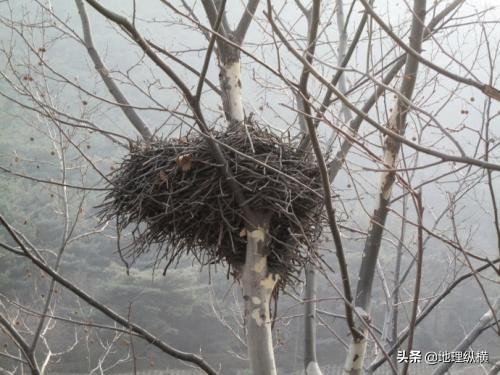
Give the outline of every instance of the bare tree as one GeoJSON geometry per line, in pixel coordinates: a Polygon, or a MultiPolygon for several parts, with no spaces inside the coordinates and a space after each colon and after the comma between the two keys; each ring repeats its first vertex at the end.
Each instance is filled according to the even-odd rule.
{"type": "MultiPolygon", "coordinates": [[[[392,188],[395,180],[395,172],[390,170],[396,169],[401,143],[388,136],[384,144],[384,163],[389,170],[386,174],[381,175],[380,184],[380,191],[377,205],[371,220],[371,228],[369,229],[359,274],[355,305],[362,310],[364,314],[368,314],[370,307],[372,288],[376,265],[382,237],[382,233],[385,225],[392,188]]],[[[409,111],[409,102],[411,101],[415,85],[419,61],[413,56],[408,55],[404,73],[405,78],[400,87],[400,95],[388,123],[388,128],[399,134],[404,134],[406,126],[406,117],[409,111]]],[[[411,48],[420,53],[423,37],[426,8],[426,2],[415,0],[413,8],[413,17],[410,38],[411,48]]],[[[353,338],[349,354],[346,360],[345,371],[350,374],[359,374],[362,369],[366,347],[366,339],[353,338]]],[[[362,323],[360,328],[364,329],[362,323]]]]}

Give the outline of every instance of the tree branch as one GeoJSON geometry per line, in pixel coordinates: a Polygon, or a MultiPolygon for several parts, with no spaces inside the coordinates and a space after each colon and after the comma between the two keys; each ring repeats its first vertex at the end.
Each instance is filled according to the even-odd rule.
{"type": "Polygon", "coordinates": [[[370,5],[367,0],[360,0],[366,10],[386,33],[407,53],[424,65],[437,72],[453,80],[476,88],[483,92],[486,95],[500,102],[500,91],[494,87],[487,84],[484,84],[475,80],[463,77],[453,73],[446,69],[442,68],[430,61],[422,57],[421,53],[411,46],[411,42],[409,46],[398,37],[384,21],[377,14],[370,5]]]}
{"type": "MultiPolygon", "coordinates": [[[[494,323],[495,319],[495,315],[491,309],[487,309],[489,310],[481,317],[479,321],[472,329],[454,349],[453,352],[465,352],[481,334],[490,324],[494,323]]],[[[445,362],[440,364],[438,368],[431,375],[442,375],[448,373],[448,370],[453,366],[453,362],[445,362]]],[[[497,299],[493,309],[496,314],[500,309],[500,299],[497,299]]]]}
{"type": "MultiPolygon", "coordinates": [[[[347,265],[345,257],[339,228],[336,221],[335,210],[333,206],[330,184],[330,180],[324,157],[316,133],[316,128],[313,122],[312,117],[307,86],[310,73],[308,67],[304,66],[302,72],[299,85],[299,90],[301,94],[304,108],[304,117],[307,127],[313,150],[319,167],[322,183],[325,207],[331,232],[334,240],[339,267],[341,274],[345,299],[345,306],[347,322],[352,335],[356,337],[361,336],[354,326],[354,316],[351,305],[353,299],[350,284],[347,265]]],[[[320,0],[314,0],[311,15],[311,21],[309,25],[308,47],[305,53],[305,59],[309,65],[312,63],[316,45],[317,33],[320,21],[320,0]]],[[[272,22],[272,17],[273,9],[270,0],[267,0],[268,7],[268,17],[272,22]]]]}
{"type": "MultiPolygon", "coordinates": [[[[411,317],[409,325],[407,352],[411,353],[413,345],[414,332],[416,327],[416,321],[418,310],[418,305],[420,296],[420,292],[422,276],[423,254],[424,250],[423,237],[423,215],[424,209],[422,203],[422,194],[421,191],[415,193],[415,201],[418,218],[417,239],[417,244],[418,248],[417,250],[416,265],[415,286],[413,298],[414,298],[411,317]]],[[[406,375],[409,369],[410,361],[406,361],[404,365],[402,375],[406,375]]]]}
{"type": "MultiPolygon", "coordinates": [[[[500,258],[475,269],[468,273],[461,276],[454,281],[420,313],[415,323],[415,327],[419,325],[441,302],[445,298],[460,284],[476,274],[486,270],[491,267],[496,271],[494,264],[500,263],[500,258]]],[[[409,332],[407,327],[399,336],[397,342],[387,351],[388,355],[395,353],[397,349],[401,346],[408,336],[409,332]]],[[[367,371],[372,372],[381,366],[388,358],[381,358],[370,365],[367,371]]]]}
{"type": "Polygon", "coordinates": [[[421,145],[415,142],[409,140],[397,133],[387,128],[371,118],[367,113],[360,109],[353,103],[324,77],[304,58],[297,52],[279,29],[272,17],[267,14],[268,19],[275,33],[287,48],[310,72],[315,78],[328,88],[331,88],[338,99],[342,101],[349,109],[359,116],[361,121],[365,121],[383,134],[415,150],[435,157],[444,161],[462,163],[477,166],[482,168],[500,171],[500,164],[497,164],[476,159],[471,157],[467,157],[452,155],[427,147],[421,145]]]}
{"type": "MultiPolygon", "coordinates": [[[[334,180],[341,168],[352,145],[352,141],[349,139],[344,139],[341,144],[334,158],[329,165],[329,171],[331,179],[334,180]]],[[[437,25],[449,14],[461,4],[465,1],[463,0],[456,0],[451,3],[431,20],[425,29],[424,40],[427,40],[436,30],[437,25]]],[[[406,54],[404,54],[398,58],[392,68],[384,77],[382,81],[383,85],[388,85],[397,75],[404,65],[406,60],[406,54]]],[[[370,96],[363,106],[361,111],[364,113],[368,113],[373,106],[386,90],[383,86],[377,86],[374,93],[370,96]]],[[[349,127],[353,135],[357,133],[363,121],[363,117],[358,115],[350,122],[349,127]]],[[[325,101],[321,104],[325,106],[325,101]]],[[[334,77],[333,83],[336,77],[334,77]]]]}
{"type": "Polygon", "coordinates": [[[235,182],[232,172],[229,168],[224,155],[214,139],[206,123],[196,98],[181,78],[166,64],[156,54],[132,24],[124,17],[111,11],[103,6],[95,0],[86,0],[90,5],[105,17],[122,27],[133,39],[150,58],[177,86],[181,91],[194,114],[196,122],[201,131],[206,137],[208,143],[214,153],[214,156],[221,166],[220,169],[224,176],[228,179],[230,187],[235,196],[236,201],[240,206],[244,214],[246,220],[252,225],[257,222],[254,213],[250,210],[239,185],[235,182]]]}
{"type": "Polygon", "coordinates": [[[203,66],[201,71],[199,80],[195,96],[196,101],[200,102],[202,91],[203,85],[205,78],[209,65],[213,50],[215,42],[217,38],[217,34],[219,30],[223,16],[225,12],[226,0],[222,0],[221,6],[218,12],[217,18],[214,25],[214,31],[211,36],[205,57],[203,66]]]}
{"type": "MultiPolygon", "coordinates": [[[[217,8],[212,0],[202,0],[202,4],[208,19],[210,26],[215,30],[216,21],[218,17],[218,13],[217,8]]],[[[228,38],[231,31],[226,17],[224,13],[223,14],[222,24],[220,29],[220,33],[224,38],[228,38]]],[[[217,40],[219,49],[223,48],[223,44],[221,40],[217,40]]],[[[164,0],[160,0],[167,6],[172,7],[164,0]]]]}
{"type": "Polygon", "coordinates": [[[109,71],[101,59],[97,50],[94,45],[92,35],[91,28],[83,0],[75,0],[81,20],[84,40],[88,53],[94,64],[96,69],[109,91],[121,108],[126,117],[146,141],[152,137],[152,133],[148,127],[137,113],[131,106],[129,102],[118,86],[110,75],[109,71]]]}
{"type": "Polygon", "coordinates": [[[249,0],[243,14],[234,32],[234,39],[240,46],[243,42],[254,15],[259,4],[260,0],[249,0]]]}
{"type": "Polygon", "coordinates": [[[16,344],[19,348],[26,360],[31,370],[33,375],[39,375],[40,371],[37,364],[32,351],[22,337],[7,319],[0,312],[0,324],[11,338],[16,344]]]}
{"type": "MultiPolygon", "coordinates": [[[[196,76],[200,77],[201,73],[197,71],[197,70],[187,63],[180,59],[172,53],[161,47],[157,44],[150,40],[147,40],[150,46],[161,54],[166,56],[185,68],[196,76]]],[[[221,90],[217,87],[218,86],[206,77],[204,77],[204,80],[207,85],[219,95],[221,95],[221,90]]]]}
{"type": "Polygon", "coordinates": [[[133,332],[137,333],[142,338],[159,349],[175,358],[192,363],[204,370],[207,374],[216,375],[217,373],[211,366],[200,357],[192,353],[184,352],[174,348],[147,331],[143,328],[131,322],[117,313],[113,310],[105,305],[99,302],[65,278],[56,272],[45,263],[33,256],[29,250],[25,246],[22,240],[16,234],[2,215],[0,213],[0,222],[4,227],[13,239],[20,247],[24,251],[24,256],[28,258],[33,264],[46,273],[58,283],[114,321],[133,332]]]}

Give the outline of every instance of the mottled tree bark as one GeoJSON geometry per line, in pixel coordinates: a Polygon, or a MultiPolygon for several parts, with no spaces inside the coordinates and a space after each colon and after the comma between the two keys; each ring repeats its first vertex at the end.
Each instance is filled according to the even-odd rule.
{"type": "MultiPolygon", "coordinates": [[[[251,371],[256,375],[276,375],[276,371],[269,305],[272,293],[279,277],[269,272],[268,268],[266,247],[268,228],[268,219],[265,214],[253,211],[250,207],[246,207],[246,229],[247,243],[245,260],[239,280],[242,290],[244,305],[244,312],[247,347],[251,371]]],[[[259,0],[249,0],[245,10],[235,30],[231,30],[224,13],[222,15],[222,24],[219,32],[224,38],[217,38],[217,53],[220,71],[219,76],[223,108],[227,122],[228,128],[244,126],[245,118],[243,103],[240,58],[240,50],[235,46],[241,46],[259,2],[259,0]]],[[[213,28],[220,11],[224,12],[216,0],[202,0],[204,8],[213,28]]]]}
{"type": "MultiPolygon", "coordinates": [[[[249,0],[242,16],[236,28],[231,30],[225,14],[223,15],[222,26],[219,32],[224,38],[217,38],[218,50],[217,49],[220,70],[219,75],[224,113],[229,127],[243,125],[245,118],[242,97],[241,65],[240,60],[240,49],[236,46],[241,46],[244,40],[249,27],[260,0],[249,0]]],[[[202,3],[209,20],[213,27],[220,8],[217,1],[207,0],[203,0],[202,3]]]]}
{"type": "Polygon", "coordinates": [[[242,96],[241,69],[239,58],[238,60],[230,60],[221,64],[219,77],[222,94],[223,106],[225,116],[229,126],[237,126],[243,124],[244,120],[244,114],[242,96]]]}
{"type": "Polygon", "coordinates": [[[269,304],[278,276],[269,272],[267,261],[266,246],[267,230],[265,226],[258,226],[252,230],[247,230],[247,245],[245,262],[240,280],[243,296],[245,312],[244,312],[248,353],[250,363],[250,367],[253,374],[272,375],[277,374],[275,363],[272,337],[269,304]]]}

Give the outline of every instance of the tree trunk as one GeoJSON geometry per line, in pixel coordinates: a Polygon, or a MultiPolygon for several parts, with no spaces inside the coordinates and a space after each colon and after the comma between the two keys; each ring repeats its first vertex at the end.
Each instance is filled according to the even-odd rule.
{"type": "MultiPolygon", "coordinates": [[[[381,176],[377,204],[372,216],[367,238],[363,252],[356,293],[355,302],[356,310],[360,311],[369,318],[373,280],[382,238],[389,208],[391,195],[396,175],[395,171],[401,146],[401,142],[391,137],[387,136],[384,142],[384,163],[388,168],[381,176]]],[[[419,62],[415,56],[407,55],[404,78],[399,91],[401,95],[397,100],[394,110],[388,121],[388,128],[398,134],[404,135],[406,128],[406,120],[410,107],[409,102],[412,97],[415,85],[419,62]]],[[[356,375],[360,374],[362,369],[366,350],[368,333],[364,324],[358,320],[359,324],[358,329],[364,333],[364,338],[353,338],[345,364],[344,369],[345,374],[356,375]]],[[[426,0],[414,0],[413,9],[413,15],[410,38],[410,46],[420,53],[423,39],[426,8],[426,0]]]]}
{"type": "Polygon", "coordinates": [[[367,342],[366,338],[361,340],[353,340],[349,347],[349,351],[346,360],[344,368],[344,373],[351,375],[360,375],[362,372],[362,368],[364,361],[364,357],[366,349],[367,342]]]}
{"type": "MultiPolygon", "coordinates": [[[[392,347],[396,343],[398,336],[398,326],[399,304],[399,292],[400,284],[401,264],[405,231],[406,222],[402,219],[402,226],[400,238],[397,249],[397,253],[394,277],[394,285],[392,299],[392,317],[391,319],[392,327],[390,339],[388,341],[388,348],[392,347]]],[[[398,368],[397,353],[395,350],[391,358],[396,369],[398,368]]],[[[406,218],[406,198],[404,198],[403,209],[403,214],[406,218]]]]}
{"type": "MultiPolygon", "coordinates": [[[[272,293],[279,277],[268,272],[266,245],[268,224],[264,214],[253,212],[254,218],[246,218],[252,223],[246,228],[247,238],[247,244],[245,262],[240,279],[244,301],[246,337],[248,354],[251,370],[254,375],[273,375],[277,374],[274,355],[269,305],[272,293]],[[255,218],[258,222],[254,224],[255,218]]],[[[221,54],[221,63],[219,75],[222,93],[223,107],[228,125],[228,129],[244,125],[244,114],[242,98],[242,90],[239,51],[222,43],[221,54]]]]}
{"type": "MultiPolygon", "coordinates": [[[[245,260],[239,280],[242,290],[244,305],[244,314],[248,355],[251,371],[255,375],[277,375],[274,356],[269,305],[272,293],[278,280],[278,275],[269,274],[266,249],[268,221],[263,213],[253,212],[249,207],[246,215],[247,225],[246,229],[247,243],[245,260]]],[[[231,31],[225,14],[222,14],[222,26],[219,31],[224,37],[217,40],[218,46],[219,76],[223,108],[229,129],[244,126],[245,118],[242,96],[242,89],[240,55],[240,50],[225,40],[230,40],[235,44],[241,46],[245,35],[259,1],[252,0],[248,2],[245,12],[240,21],[236,30],[231,31]]],[[[207,0],[201,0],[213,28],[217,18],[217,13],[221,11],[221,4],[207,0]]]]}
{"type": "Polygon", "coordinates": [[[233,126],[243,124],[244,120],[244,113],[242,101],[242,90],[240,62],[238,58],[237,60],[230,60],[227,62],[223,62],[220,69],[220,82],[222,93],[223,107],[229,126],[233,126]]]}
{"type": "Polygon", "coordinates": [[[277,375],[275,363],[271,329],[271,324],[269,306],[271,295],[278,279],[278,276],[268,272],[267,257],[265,250],[266,238],[267,236],[265,227],[258,227],[251,231],[247,229],[247,245],[245,262],[240,280],[242,289],[245,311],[244,312],[248,353],[251,371],[255,375],[277,375]]]}
{"type": "MultiPolygon", "coordinates": [[[[406,231],[406,221],[402,219],[400,234],[396,251],[396,259],[392,292],[384,321],[384,325],[383,334],[381,340],[386,350],[389,350],[396,342],[398,338],[398,326],[399,304],[399,291],[401,283],[401,266],[403,247],[406,231]]],[[[397,351],[394,351],[391,360],[396,371],[398,367],[397,355],[397,351]]],[[[407,200],[406,196],[403,200],[402,217],[405,218],[407,214],[407,200]]],[[[366,375],[370,375],[374,373],[375,369],[366,369],[366,375]]],[[[378,360],[382,359],[384,355],[381,349],[377,359],[378,360]]]]}
{"type": "Polygon", "coordinates": [[[316,273],[314,267],[311,263],[308,263],[305,268],[305,274],[306,278],[305,285],[305,311],[304,334],[304,366],[306,375],[323,375],[317,361],[316,352],[316,273]]]}

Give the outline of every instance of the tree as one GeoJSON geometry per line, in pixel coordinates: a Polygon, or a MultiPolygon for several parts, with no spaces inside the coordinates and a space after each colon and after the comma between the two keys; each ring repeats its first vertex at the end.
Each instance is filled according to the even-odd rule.
{"type": "MultiPolygon", "coordinates": [[[[280,320],[269,307],[283,289],[305,306],[304,367],[307,374],[321,374],[317,353],[316,321],[321,315],[343,317],[342,334],[350,339],[343,369],[346,374],[372,373],[385,363],[397,374],[397,349],[412,350],[419,341],[418,326],[464,280],[474,280],[481,299],[476,303],[486,317],[457,346],[463,351],[487,329],[500,332],[492,282],[488,275],[498,273],[499,252],[489,251],[492,243],[500,244],[495,175],[499,172],[498,136],[493,124],[498,118],[497,23],[486,9],[467,8],[463,0],[429,3],[424,0],[398,6],[370,1],[263,2],[252,0],[238,5],[225,1],[135,3],[115,6],[94,0],[76,0],[68,19],[63,8],[35,0],[20,5],[6,1],[2,5],[3,47],[2,98],[18,108],[19,116],[36,119],[35,129],[43,129],[57,159],[45,175],[5,161],[0,168],[12,181],[25,180],[55,189],[59,200],[54,209],[61,213],[59,245],[49,240],[50,253],[17,228],[20,220],[2,205],[2,248],[12,256],[24,258],[49,278],[36,323],[26,321],[27,332],[20,331],[11,317],[28,306],[11,306],[0,315],[0,325],[19,349],[19,356],[7,351],[3,355],[30,368],[33,373],[45,373],[55,351],[47,344],[42,357],[39,345],[54,318],[57,304],[54,294],[59,284],[122,327],[113,329],[116,338],[127,335],[141,338],[165,353],[198,366],[209,374],[218,370],[199,355],[178,349],[98,300],[60,272],[70,244],[91,236],[110,236],[128,271],[130,259],[123,256],[121,241],[134,245],[143,222],[137,219],[135,229],[115,223],[119,233],[111,235],[112,219],[103,223],[81,218],[81,212],[103,201],[95,193],[110,190],[116,181],[104,169],[142,148],[154,147],[157,138],[181,144],[194,134],[206,144],[215,172],[228,186],[244,228],[233,228],[245,245],[244,259],[233,273],[241,288],[247,355],[253,374],[277,374],[272,325],[280,320]],[[295,176],[250,152],[241,153],[218,136],[233,131],[243,135],[253,149],[254,123],[266,124],[271,134],[280,132],[290,139],[290,149],[316,168],[317,186],[302,186],[319,200],[325,219],[316,219],[316,227],[325,227],[332,242],[287,229],[284,244],[301,255],[294,259],[292,277],[301,279],[300,270],[305,267],[305,294],[303,300],[275,273],[275,258],[271,246],[277,225],[268,208],[255,205],[262,187],[275,182],[271,172],[297,183],[295,176]],[[233,154],[248,160],[265,174],[264,185],[252,190],[240,182],[233,154]],[[334,312],[318,310],[317,275],[342,301],[334,312]],[[121,56],[113,62],[102,45],[112,38],[98,33],[103,23],[125,49],[109,52],[121,56]],[[68,66],[61,62],[61,48],[74,51],[78,61],[68,66]],[[478,219],[462,213],[473,204],[487,214],[478,219]],[[465,231],[476,219],[486,228],[477,233],[465,231]],[[449,261],[437,264],[432,248],[438,249],[449,261]],[[451,38],[463,29],[468,31],[463,44],[451,38]],[[94,151],[97,138],[110,152],[94,151]],[[81,69],[95,81],[73,77],[81,69]],[[446,271],[441,277],[431,273],[433,268],[446,271]],[[469,47],[467,43],[476,38],[480,47],[469,47]],[[90,64],[82,67],[83,56],[88,56],[90,64]],[[358,254],[353,250],[361,240],[363,245],[358,254]],[[389,282],[389,266],[395,269],[389,282]],[[379,331],[379,312],[384,326],[379,331]]],[[[191,168],[191,154],[179,154],[175,162],[186,174],[191,168]]],[[[127,358],[137,367],[133,344],[127,358]]],[[[225,254],[214,262],[232,263],[225,254]]],[[[401,373],[408,373],[410,364],[405,362],[401,373]]],[[[167,266],[179,260],[173,255],[167,266]]],[[[104,368],[100,359],[95,368],[104,368]]]]}

